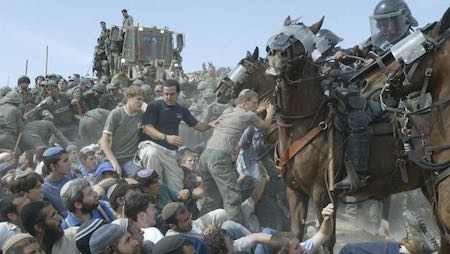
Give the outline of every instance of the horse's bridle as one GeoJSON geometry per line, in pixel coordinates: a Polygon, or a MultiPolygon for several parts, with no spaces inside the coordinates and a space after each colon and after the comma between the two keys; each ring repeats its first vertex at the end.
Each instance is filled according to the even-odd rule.
{"type": "Polygon", "coordinates": [[[252,62],[246,59],[242,59],[244,60],[241,60],[237,67],[222,80],[219,85],[215,90],[214,92],[218,91],[223,84],[227,88],[223,91],[221,91],[225,93],[229,88],[231,90],[231,94],[232,98],[236,98],[238,95],[241,89],[245,83],[247,79],[250,75],[256,71],[258,65],[261,60],[259,59],[254,62],[252,62]],[[233,74],[237,71],[239,71],[244,69],[245,73],[240,75],[238,74],[235,78],[233,74]]]}

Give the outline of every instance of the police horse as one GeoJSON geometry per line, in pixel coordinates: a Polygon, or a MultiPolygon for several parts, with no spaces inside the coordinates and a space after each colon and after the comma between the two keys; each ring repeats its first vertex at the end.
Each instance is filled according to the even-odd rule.
{"type": "MultiPolygon", "coordinates": [[[[395,133],[397,138],[382,132],[377,136],[377,124],[372,127],[374,135],[370,144],[369,169],[370,176],[365,187],[349,194],[356,196],[366,196],[381,199],[390,194],[414,189],[420,187],[435,208],[439,228],[442,234],[440,253],[449,253],[450,204],[448,201],[450,197],[450,152],[450,138],[446,130],[450,122],[448,118],[450,98],[449,54],[450,46],[450,10],[447,10],[440,22],[435,23],[424,30],[414,41],[421,41],[416,46],[423,46],[423,55],[402,54],[402,47],[396,49],[397,61],[389,60],[380,60],[356,76],[369,87],[383,79],[381,93],[388,91],[408,93],[414,91],[420,91],[419,105],[417,109],[405,108],[400,110],[385,108],[393,111],[394,126],[400,126],[395,133]],[[428,139],[426,124],[419,124],[420,120],[415,121],[414,116],[426,115],[427,112],[432,112],[428,139]],[[431,91],[433,102],[430,106],[420,108],[424,94],[427,90],[431,91]],[[420,143],[411,139],[418,138],[413,133],[419,134],[420,143]],[[421,148],[418,143],[424,144],[421,148]]],[[[322,20],[309,27],[286,20],[285,25],[278,34],[269,39],[267,58],[270,66],[267,72],[276,78],[275,95],[278,131],[277,163],[288,187],[288,196],[291,213],[291,230],[301,239],[304,233],[304,222],[306,218],[309,197],[313,199],[317,209],[316,214],[321,222],[320,210],[328,203],[335,201],[337,195],[342,194],[332,189],[335,180],[343,177],[344,165],[344,154],[343,145],[346,135],[337,130],[334,119],[339,103],[325,96],[318,75],[318,66],[312,62],[313,36],[321,28],[322,20]]],[[[326,246],[332,254],[335,241],[334,234],[326,246]]]]}

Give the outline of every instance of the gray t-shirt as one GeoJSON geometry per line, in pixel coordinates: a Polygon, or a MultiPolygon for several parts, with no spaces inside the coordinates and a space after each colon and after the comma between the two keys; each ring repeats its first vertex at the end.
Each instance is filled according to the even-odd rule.
{"type": "Polygon", "coordinates": [[[139,110],[136,114],[130,115],[126,113],[123,107],[115,109],[111,111],[106,120],[103,132],[107,134],[111,135],[112,142],[111,147],[112,151],[118,160],[119,159],[130,157],[134,156],[138,149],[140,126],[141,126],[143,117],[143,111],[139,110]]]}
{"type": "Polygon", "coordinates": [[[250,126],[260,127],[264,121],[256,115],[256,113],[240,108],[236,107],[237,108],[229,108],[224,111],[222,115],[223,119],[220,123],[214,130],[212,135],[207,144],[206,148],[220,150],[226,152],[234,158],[236,158],[238,153],[237,146],[242,134],[247,127],[250,126]]]}

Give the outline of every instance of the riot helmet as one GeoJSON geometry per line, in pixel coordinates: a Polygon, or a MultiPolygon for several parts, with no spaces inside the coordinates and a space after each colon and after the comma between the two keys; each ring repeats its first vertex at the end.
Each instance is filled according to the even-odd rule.
{"type": "Polygon", "coordinates": [[[8,103],[15,105],[19,105],[21,102],[21,97],[19,93],[15,91],[10,91],[2,98],[3,102],[8,103]]]}
{"type": "Polygon", "coordinates": [[[371,29],[371,41],[374,46],[380,47],[384,44],[395,44],[395,43],[409,34],[409,29],[412,27],[418,26],[418,22],[413,16],[408,6],[404,0],[382,0],[377,5],[374,10],[373,16],[369,17],[371,29]]]}
{"type": "Polygon", "coordinates": [[[93,91],[97,92],[102,94],[105,93],[105,86],[100,84],[95,84],[92,88],[93,91]]]}
{"type": "Polygon", "coordinates": [[[320,29],[319,31],[314,38],[315,44],[316,49],[322,54],[328,50],[329,49],[335,47],[338,43],[343,41],[343,39],[338,36],[331,31],[327,29],[320,29]]]}

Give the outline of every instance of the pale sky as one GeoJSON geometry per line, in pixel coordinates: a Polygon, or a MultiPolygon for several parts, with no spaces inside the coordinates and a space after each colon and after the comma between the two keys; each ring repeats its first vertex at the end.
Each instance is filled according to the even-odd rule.
{"type": "MultiPolygon", "coordinates": [[[[300,18],[307,26],[325,16],[324,28],[330,29],[343,38],[342,47],[350,47],[363,41],[370,36],[369,19],[378,0],[279,0],[275,1],[253,0],[230,0],[226,1],[212,0],[97,0],[0,0],[2,12],[0,16],[0,32],[2,36],[0,43],[2,64],[0,70],[0,86],[6,85],[9,77],[9,85],[13,87],[17,84],[17,78],[24,73],[26,58],[29,62],[28,74],[32,79],[45,71],[45,47],[49,45],[49,57],[48,72],[59,74],[66,77],[74,73],[84,75],[92,73],[90,67],[97,38],[100,32],[99,21],[105,21],[108,27],[112,25],[121,25],[122,20],[121,9],[127,9],[129,14],[134,17],[134,22],[146,27],[156,26],[162,28],[166,27],[175,32],[185,34],[185,47],[182,53],[185,72],[200,70],[202,62],[212,61],[216,67],[225,66],[233,67],[245,54],[247,50],[253,51],[256,45],[260,47],[260,56],[264,57],[266,40],[282,27],[284,19],[289,15],[294,18],[300,18]]],[[[407,2],[420,27],[439,19],[450,5],[448,0],[411,0],[407,2]]]]}

